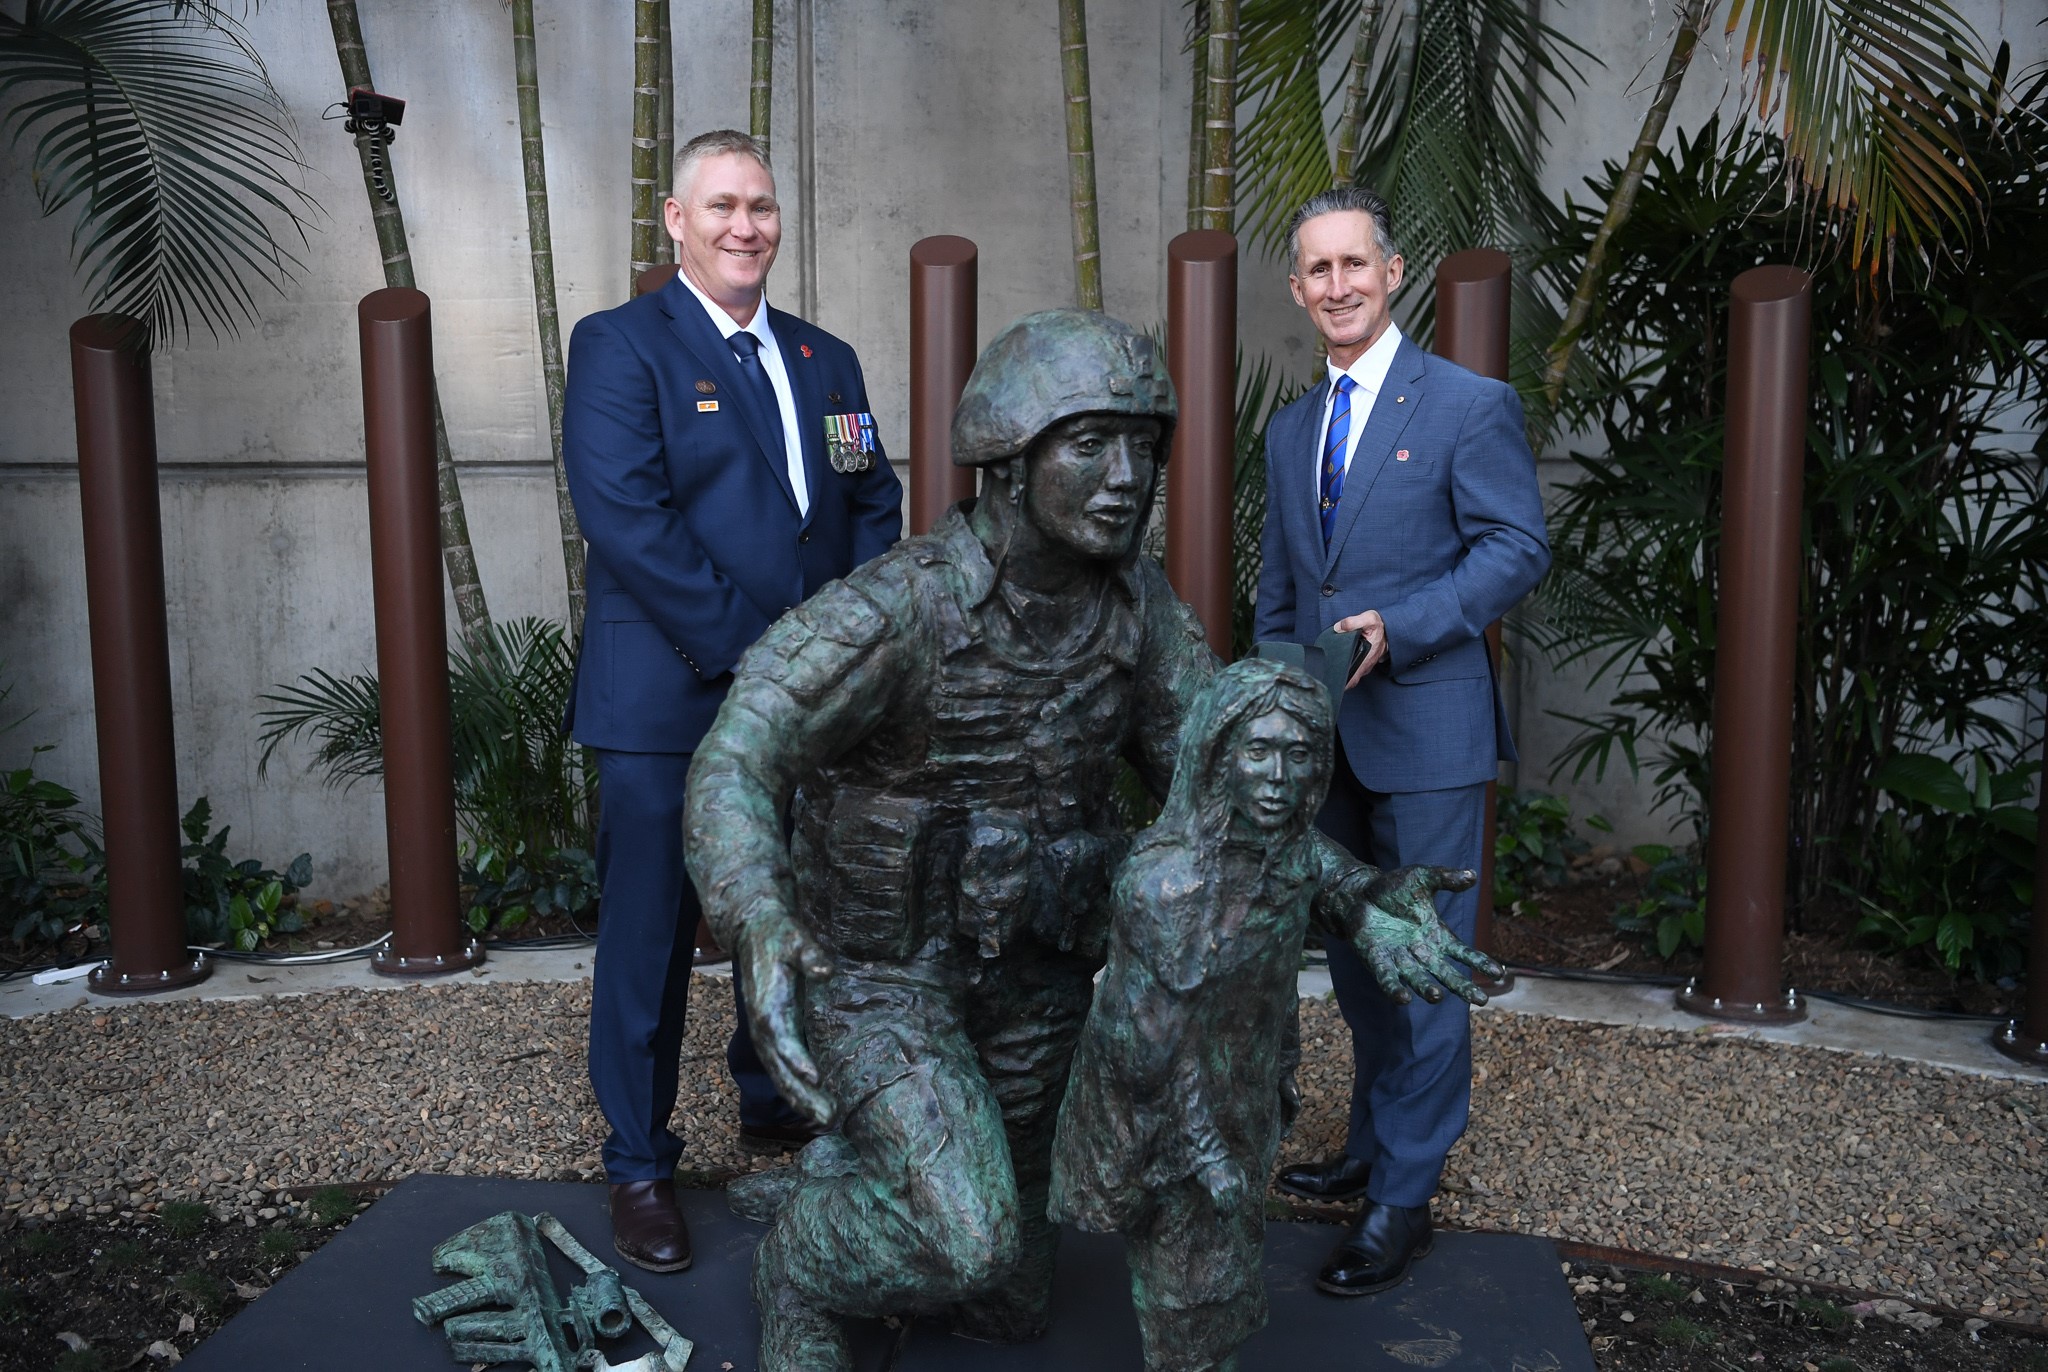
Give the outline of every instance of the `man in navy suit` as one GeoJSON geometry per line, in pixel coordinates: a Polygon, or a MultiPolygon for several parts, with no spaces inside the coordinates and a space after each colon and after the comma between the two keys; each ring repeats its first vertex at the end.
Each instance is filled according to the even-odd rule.
{"type": "MultiPolygon", "coordinates": [[[[603,1148],[616,1249],[651,1271],[678,1271],[691,1262],[688,1235],[672,1189],[682,1141],[670,1131],[699,903],[683,863],[681,820],[691,757],[723,700],[738,658],[784,611],[892,545],[900,535],[900,487],[875,436],[861,369],[850,346],[805,321],[766,305],[763,290],[782,235],[774,182],[763,147],[748,135],[720,130],[691,140],[678,154],[664,222],[680,250],[680,273],[661,289],[580,321],[572,336],[563,435],[568,482],[589,548],[587,613],[569,722],[575,740],[595,750],[601,790],[597,861],[603,899],[591,1013],[590,1074],[611,1132],[603,1148]]],[[[777,1095],[748,1038],[743,1007],[727,1059],[740,1089],[742,1142],[795,1142],[813,1132],[777,1095]]]]}
{"type": "MultiPolygon", "coordinates": [[[[1274,417],[1266,432],[1267,499],[1254,637],[1309,643],[1330,628],[1364,635],[1365,655],[1350,678],[1338,719],[1338,763],[1319,826],[1361,859],[1385,869],[1414,865],[1481,868],[1485,785],[1514,753],[1483,632],[1536,584],[1550,562],[1535,466],[1515,391],[1420,350],[1393,324],[1387,307],[1404,274],[1385,200],[1361,187],[1319,193],[1296,213],[1290,233],[1290,288],[1328,348],[1327,377],[1274,417]]],[[[1318,1287],[1334,1295],[1361,1295],[1395,1285],[1430,1245],[1429,1205],[1446,1156],[1466,1126],[1470,1088],[1469,1018],[1465,1003],[1396,1003],[1341,940],[1326,943],[1336,997],[1352,1034],[1356,1070],[1346,1149],[1339,1157],[1282,1172],[1279,1188],[1317,1200],[1365,1199],[1359,1217],[1320,1274],[1318,1287]]],[[[1438,896],[1443,922],[1466,944],[1475,936],[1477,889],[1438,896]]]]}

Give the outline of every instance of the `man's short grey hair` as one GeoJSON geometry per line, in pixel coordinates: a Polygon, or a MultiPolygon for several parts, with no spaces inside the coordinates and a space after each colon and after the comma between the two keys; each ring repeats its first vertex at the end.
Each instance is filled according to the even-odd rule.
{"type": "Polygon", "coordinates": [[[672,168],[671,195],[680,200],[684,198],[682,194],[698,163],[708,158],[728,154],[742,154],[751,157],[773,177],[773,170],[766,145],[760,140],[744,132],[730,129],[718,129],[701,134],[691,139],[678,150],[672,168]]]}
{"type": "Polygon", "coordinates": [[[1375,191],[1362,185],[1335,187],[1315,194],[1299,208],[1290,220],[1287,237],[1289,269],[1292,273],[1299,259],[1299,231],[1305,222],[1322,215],[1339,212],[1361,212],[1371,217],[1375,245],[1383,261],[1390,261],[1399,251],[1392,234],[1391,211],[1387,201],[1375,191]]]}

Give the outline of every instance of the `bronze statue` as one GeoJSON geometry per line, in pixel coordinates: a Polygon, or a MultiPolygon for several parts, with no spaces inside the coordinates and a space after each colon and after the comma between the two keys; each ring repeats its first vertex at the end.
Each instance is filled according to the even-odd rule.
{"type": "MultiPolygon", "coordinates": [[[[719,941],[733,951],[762,1057],[786,1099],[841,1134],[813,1145],[792,1173],[758,1184],[742,1205],[774,1221],[755,1258],[764,1372],[830,1372],[850,1366],[839,1317],[922,1313],[974,1338],[1027,1339],[1045,1328],[1057,1231],[1045,1214],[1054,1127],[1109,929],[1109,883],[1126,843],[1111,798],[1119,758],[1164,795],[1187,707],[1220,666],[1156,564],[1135,555],[1176,417],[1172,389],[1149,338],[1098,313],[1063,310],[1026,316],[992,341],[969,380],[953,425],[954,461],[984,469],[983,495],[785,614],[749,652],[693,762],[685,822],[688,863],[719,941]]],[[[1472,878],[1428,868],[1377,874],[1330,849],[1323,861],[1358,898],[1334,922],[1366,947],[1389,993],[1479,997],[1451,962],[1492,967],[1436,921],[1431,891],[1472,878]]]]}
{"type": "Polygon", "coordinates": [[[1291,1079],[1298,1052],[1295,984],[1310,920],[1336,928],[1370,875],[1341,869],[1312,827],[1332,768],[1332,711],[1325,688],[1299,670],[1255,658],[1227,667],[1199,696],[1185,721],[1171,790],[1160,818],[1137,838],[1115,881],[1107,963],[1084,1028],[1056,1134],[1049,1215],[1090,1230],[1124,1233],[1148,1372],[1229,1372],[1236,1348],[1267,1321],[1262,1258],[1265,1179],[1299,1102],[1291,1079]]]}

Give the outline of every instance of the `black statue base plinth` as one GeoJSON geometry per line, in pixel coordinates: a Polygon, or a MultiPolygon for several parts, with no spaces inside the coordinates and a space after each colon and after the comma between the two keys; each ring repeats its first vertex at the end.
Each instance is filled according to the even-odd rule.
{"type": "MultiPolygon", "coordinates": [[[[441,1333],[413,1320],[411,1299],[449,1283],[432,1271],[428,1255],[440,1240],[499,1211],[551,1212],[600,1259],[611,1262],[696,1347],[689,1372],[754,1372],[757,1326],[747,1287],[753,1249],[764,1229],[729,1214],[721,1192],[681,1192],[696,1251],[692,1270],[665,1276],[642,1272],[616,1258],[610,1243],[604,1186],[423,1176],[407,1180],[184,1360],[187,1372],[362,1372],[437,1372],[455,1367],[441,1333]]],[[[1444,1233],[1404,1285],[1377,1296],[1338,1301],[1315,1292],[1312,1277],[1338,1235],[1329,1225],[1269,1224],[1266,1255],[1272,1321],[1240,1353],[1241,1372],[1306,1372],[1310,1369],[1522,1369],[1526,1372],[1591,1372],[1593,1362],[1551,1244],[1531,1237],[1444,1233]]],[[[906,1339],[879,1324],[861,1328],[854,1343],[860,1372],[992,1372],[1057,1369],[1061,1372],[1137,1372],[1142,1365],[1120,1240],[1070,1231],[1062,1242],[1054,1325],[1046,1339],[1002,1348],[913,1328],[906,1339]]],[[[639,1332],[603,1350],[615,1365],[654,1348],[639,1332]]],[[[578,1274],[551,1251],[557,1282],[564,1290],[578,1274]]]]}

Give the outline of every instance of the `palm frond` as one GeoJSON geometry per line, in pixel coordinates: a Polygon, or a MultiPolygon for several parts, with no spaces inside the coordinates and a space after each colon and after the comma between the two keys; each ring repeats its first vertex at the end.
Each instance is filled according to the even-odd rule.
{"type": "Polygon", "coordinates": [[[1331,186],[1334,166],[1325,123],[1325,108],[1336,93],[1322,90],[1318,69],[1351,35],[1362,7],[1361,0],[1246,0],[1241,9],[1238,60],[1239,107],[1253,110],[1238,132],[1240,228],[1270,252],[1278,250],[1294,210],[1310,196],[1331,186]]]}
{"type": "Polygon", "coordinates": [[[17,142],[33,136],[32,177],[45,216],[77,205],[70,250],[95,307],[140,317],[160,342],[188,336],[196,322],[219,338],[258,318],[255,283],[282,291],[303,263],[279,241],[282,228],[303,243],[314,203],[296,182],[302,168],[290,115],[238,21],[220,5],[202,0],[46,0],[19,19],[0,14],[0,128],[17,142]]]}
{"type": "Polygon", "coordinates": [[[1498,246],[1516,258],[1516,372],[1529,370],[1537,342],[1555,329],[1555,301],[1568,285],[1540,253],[1557,236],[1562,221],[1538,179],[1543,116],[1561,113],[1547,91],[1573,88],[1580,80],[1580,63],[1597,59],[1552,27],[1535,20],[1517,0],[1414,0],[1382,46],[1391,51],[1367,95],[1365,120],[1368,142],[1360,156],[1358,180],[1380,189],[1395,209],[1395,230],[1415,283],[1404,292],[1411,332],[1426,342],[1433,331],[1434,282],[1426,270],[1452,252],[1475,246],[1498,246]]]}
{"type": "Polygon", "coordinates": [[[1901,237],[1914,249],[1967,227],[1981,198],[1982,180],[1959,131],[1959,115],[1985,107],[1990,80],[1988,61],[1972,28],[1946,0],[1732,0],[1727,32],[1741,35],[1741,57],[1758,117],[1779,122],[1793,174],[1816,208],[1849,220],[1851,261],[1877,270],[1886,246],[1901,237]]]}

